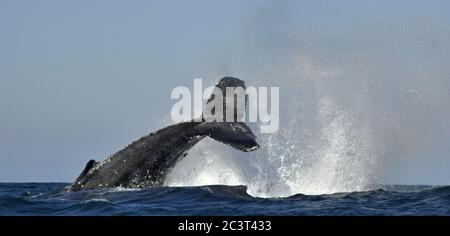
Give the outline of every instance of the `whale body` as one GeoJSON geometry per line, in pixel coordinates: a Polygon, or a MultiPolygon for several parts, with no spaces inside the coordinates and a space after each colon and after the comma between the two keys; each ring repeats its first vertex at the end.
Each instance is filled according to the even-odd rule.
{"type": "MultiPolygon", "coordinates": [[[[126,188],[138,188],[155,187],[163,185],[166,176],[180,158],[186,155],[188,150],[204,138],[208,137],[228,145],[240,151],[249,152],[259,149],[255,136],[250,128],[244,122],[237,122],[236,116],[234,122],[207,122],[203,119],[202,122],[192,121],[179,123],[164,128],[143,137],[135,141],[123,149],[100,162],[94,160],[90,160],[82,172],[70,187],[70,191],[91,190],[105,188],[123,187],[126,188]]],[[[223,91],[228,87],[242,87],[245,89],[244,81],[231,77],[224,77],[215,87],[223,91]]]]}

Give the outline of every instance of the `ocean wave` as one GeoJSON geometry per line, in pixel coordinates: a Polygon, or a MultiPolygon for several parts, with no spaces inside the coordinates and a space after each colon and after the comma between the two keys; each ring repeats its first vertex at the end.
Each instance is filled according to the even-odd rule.
{"type": "Polygon", "coordinates": [[[135,190],[123,189],[112,189],[76,192],[69,192],[65,190],[66,183],[44,183],[40,184],[12,183],[10,184],[0,184],[0,215],[450,215],[450,186],[424,186],[386,185],[369,191],[336,193],[332,194],[314,195],[297,194],[287,197],[274,197],[268,198],[254,197],[248,194],[246,186],[229,186],[221,185],[181,187],[164,187],[135,190]]]}

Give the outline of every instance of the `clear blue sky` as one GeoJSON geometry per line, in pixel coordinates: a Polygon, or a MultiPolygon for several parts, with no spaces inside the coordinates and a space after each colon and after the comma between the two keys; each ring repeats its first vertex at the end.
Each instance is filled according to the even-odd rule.
{"type": "MultiPolygon", "coordinates": [[[[439,71],[440,95],[448,95],[449,70],[438,66],[450,64],[449,43],[450,1],[273,1],[74,1],[45,1],[1,0],[0,8],[0,181],[72,181],[89,159],[102,159],[135,139],[161,126],[174,101],[170,99],[170,91],[177,86],[192,86],[192,78],[217,78],[224,75],[252,77],[255,82],[260,75],[284,68],[283,60],[302,50],[324,64],[343,57],[349,58],[355,55],[363,55],[380,64],[386,62],[386,69],[392,76],[397,69],[388,60],[402,61],[403,68],[412,72],[439,71]]],[[[437,123],[426,137],[433,145],[419,149],[422,156],[434,156],[433,161],[420,160],[415,168],[425,183],[450,183],[450,157],[449,148],[443,140],[448,138],[449,125],[447,120],[431,121],[437,123]]],[[[394,81],[379,77],[388,90],[394,81]]],[[[439,105],[426,114],[442,109],[448,118],[449,111],[439,105]]],[[[431,101],[439,100],[426,90],[423,95],[431,101]]],[[[387,91],[383,96],[389,104],[389,97],[396,92],[387,91]]],[[[417,79],[415,84],[428,83],[417,79]]]]}

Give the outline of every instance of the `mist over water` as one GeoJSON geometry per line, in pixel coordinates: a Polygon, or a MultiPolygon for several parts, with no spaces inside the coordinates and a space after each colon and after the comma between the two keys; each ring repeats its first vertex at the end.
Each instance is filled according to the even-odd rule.
{"type": "Polygon", "coordinates": [[[244,28],[242,38],[244,46],[238,62],[230,61],[227,70],[214,75],[216,81],[222,74],[236,76],[252,86],[280,86],[280,131],[272,134],[257,134],[261,149],[252,153],[241,153],[207,138],[193,148],[187,157],[180,161],[166,180],[166,185],[175,186],[206,185],[210,184],[247,185],[249,194],[262,197],[287,196],[298,193],[313,194],[359,191],[371,189],[375,184],[390,183],[423,184],[448,184],[450,180],[449,171],[450,146],[447,141],[450,136],[450,23],[428,14],[416,15],[399,12],[362,16],[352,21],[328,19],[328,27],[314,28],[309,26],[307,16],[294,13],[301,7],[294,2],[279,3],[264,3],[256,6],[244,20],[244,28]]]}

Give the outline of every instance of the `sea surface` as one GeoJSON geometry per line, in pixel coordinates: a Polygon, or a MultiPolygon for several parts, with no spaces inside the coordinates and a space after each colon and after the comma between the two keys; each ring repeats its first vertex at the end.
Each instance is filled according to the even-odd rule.
{"type": "Polygon", "coordinates": [[[70,216],[111,215],[271,215],[386,215],[450,215],[450,186],[422,186],[400,185],[385,185],[371,191],[320,195],[304,195],[300,194],[283,198],[258,198],[248,195],[246,186],[223,186],[219,185],[195,187],[163,187],[139,190],[121,189],[112,189],[95,191],[67,192],[68,183],[0,183],[0,215],[66,215],[70,216]]]}

